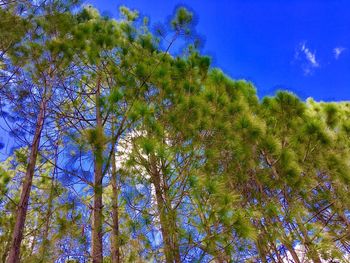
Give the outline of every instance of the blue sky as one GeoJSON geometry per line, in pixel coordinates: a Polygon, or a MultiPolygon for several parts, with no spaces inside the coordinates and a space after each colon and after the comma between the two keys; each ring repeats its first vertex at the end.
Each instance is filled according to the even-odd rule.
{"type": "Polygon", "coordinates": [[[140,10],[141,14],[150,17],[151,23],[164,22],[178,4],[187,6],[195,12],[198,22],[196,28],[199,34],[203,36],[205,40],[203,52],[212,56],[214,65],[223,69],[227,74],[236,79],[244,78],[254,83],[260,96],[273,93],[275,89],[289,89],[303,98],[313,97],[317,100],[350,100],[350,0],[215,0],[190,0],[184,1],[164,0],[90,0],[86,3],[91,3],[102,12],[106,12],[111,15],[116,15],[118,6],[123,5],[140,10]]]}

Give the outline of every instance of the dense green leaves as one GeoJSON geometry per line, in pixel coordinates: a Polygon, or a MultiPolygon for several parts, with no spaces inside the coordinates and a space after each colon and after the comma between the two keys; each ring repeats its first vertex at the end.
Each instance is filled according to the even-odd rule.
{"type": "Polygon", "coordinates": [[[0,8],[1,86],[1,103],[10,114],[4,112],[6,128],[10,127],[17,147],[0,165],[0,258],[5,261],[12,246],[11,237],[15,232],[21,194],[17,191],[31,179],[30,196],[21,249],[21,261],[27,262],[139,262],[307,262],[338,260],[346,262],[350,249],[349,189],[350,185],[350,104],[345,102],[316,102],[310,99],[304,102],[291,92],[278,91],[275,95],[259,99],[253,84],[243,80],[233,80],[219,69],[211,67],[211,57],[203,56],[196,48],[196,43],[191,43],[175,56],[172,48],[179,38],[194,39],[193,14],[183,7],[177,9],[169,25],[165,26],[169,34],[153,35],[147,18],[142,17],[139,12],[121,6],[118,20],[101,16],[92,6],[76,8],[75,1],[38,1],[39,5],[25,5],[26,12],[16,14],[13,4],[8,10],[0,8]],[[43,120],[37,119],[39,111],[43,113],[43,120]],[[35,149],[36,137],[42,139],[35,149]],[[37,151],[37,159],[31,156],[37,151]]]}

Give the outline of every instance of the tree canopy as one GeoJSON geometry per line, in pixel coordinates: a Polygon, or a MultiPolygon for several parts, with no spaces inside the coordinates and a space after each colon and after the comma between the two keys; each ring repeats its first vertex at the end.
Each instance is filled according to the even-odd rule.
{"type": "Polygon", "coordinates": [[[211,58],[201,53],[193,21],[193,14],[184,7],[177,8],[168,24],[154,26],[136,10],[121,6],[118,18],[103,17],[96,9],[73,0],[2,1],[0,12],[0,126],[7,139],[0,144],[3,148],[7,142],[6,155],[0,162],[0,254],[1,262],[95,262],[219,262],[350,262],[350,102],[317,102],[310,98],[304,102],[291,92],[281,90],[270,96],[259,98],[253,84],[244,80],[233,80],[221,70],[211,65],[211,58]]]}

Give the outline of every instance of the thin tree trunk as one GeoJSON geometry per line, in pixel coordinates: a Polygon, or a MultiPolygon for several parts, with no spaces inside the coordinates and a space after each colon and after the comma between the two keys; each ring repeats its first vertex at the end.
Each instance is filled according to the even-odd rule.
{"type": "Polygon", "coordinates": [[[162,194],[161,190],[159,186],[155,184],[155,189],[157,204],[160,220],[162,236],[164,244],[164,252],[166,260],[167,263],[173,263],[174,259],[172,249],[171,239],[169,231],[169,227],[167,223],[165,207],[163,201],[162,194]]]}
{"type": "Polygon", "coordinates": [[[171,230],[176,234],[176,229],[169,229],[175,224],[171,224],[167,215],[166,202],[164,199],[163,191],[164,189],[162,188],[160,175],[155,162],[154,157],[151,164],[152,168],[152,181],[155,188],[155,191],[160,221],[162,236],[164,244],[164,250],[165,258],[167,263],[174,263],[172,262],[180,263],[181,261],[180,257],[179,248],[177,244],[175,244],[171,234],[171,230]]]}
{"type": "MultiPolygon", "coordinates": [[[[2,262],[5,262],[10,249],[11,242],[9,241],[7,242],[6,243],[6,244],[3,255],[2,256],[2,262]]],[[[8,241],[10,239],[9,237],[8,241]]]]}
{"type": "Polygon", "coordinates": [[[287,248],[291,255],[295,263],[301,263],[301,262],[297,254],[292,245],[289,241],[285,241],[284,243],[283,241],[283,245],[287,248]]]}
{"type": "MultiPolygon", "coordinates": [[[[170,221],[172,224],[171,230],[173,245],[174,261],[178,263],[182,262],[181,261],[180,251],[179,244],[178,236],[177,232],[176,217],[176,212],[173,208],[170,213],[171,215],[170,221]]],[[[169,205],[167,206],[171,208],[171,204],[167,204],[169,205]]]]}
{"type": "Polygon", "coordinates": [[[15,226],[12,238],[11,244],[11,248],[6,263],[18,263],[20,258],[20,250],[21,242],[23,238],[23,234],[28,206],[30,194],[36,163],[42,131],[44,124],[47,102],[47,101],[44,97],[41,102],[40,108],[36,124],[36,128],[32,143],[30,155],[23,184],[23,186],[19,203],[17,210],[15,226]]]}
{"type": "Polygon", "coordinates": [[[98,80],[96,95],[96,124],[97,134],[96,143],[94,149],[94,197],[93,212],[92,235],[92,257],[93,263],[103,263],[103,241],[102,243],[103,233],[102,225],[103,219],[102,211],[103,203],[102,198],[103,162],[103,141],[102,143],[103,128],[102,119],[99,100],[100,100],[100,84],[98,80]]]}
{"type": "Polygon", "coordinates": [[[256,242],[256,248],[257,248],[260,260],[264,263],[265,263],[269,262],[267,260],[267,255],[266,246],[262,241],[264,240],[265,236],[262,234],[261,233],[260,240],[259,238],[256,242]]]}
{"type": "Polygon", "coordinates": [[[53,170],[51,181],[50,191],[48,201],[48,205],[47,212],[45,218],[45,225],[42,240],[41,258],[41,262],[45,262],[46,257],[48,253],[47,250],[48,246],[48,242],[49,230],[52,216],[52,212],[54,196],[55,186],[55,182],[56,178],[55,177],[56,173],[56,169],[58,154],[58,146],[56,146],[55,153],[54,167],[53,170]]]}
{"type": "Polygon", "coordinates": [[[32,239],[31,246],[29,256],[30,257],[32,256],[36,245],[37,237],[37,230],[33,232],[32,233],[31,235],[32,239]]]}
{"type": "Polygon", "coordinates": [[[283,261],[281,257],[280,252],[279,252],[277,247],[275,243],[273,242],[271,242],[271,243],[273,247],[273,249],[276,255],[277,259],[277,260],[279,263],[283,263],[283,261]]]}
{"type": "Polygon", "coordinates": [[[307,232],[307,230],[303,224],[299,218],[299,220],[297,219],[299,229],[300,229],[303,236],[303,243],[308,252],[307,255],[307,256],[311,258],[314,263],[322,263],[321,259],[317,251],[313,246],[312,242],[307,232]]]}
{"type": "MultiPolygon", "coordinates": [[[[120,258],[119,237],[119,216],[118,195],[119,194],[117,180],[116,162],[115,149],[114,144],[112,147],[112,164],[111,162],[112,170],[111,182],[112,188],[112,223],[111,244],[111,253],[112,263],[121,263],[120,258]]],[[[111,134],[114,136],[114,133],[111,134]]]]}

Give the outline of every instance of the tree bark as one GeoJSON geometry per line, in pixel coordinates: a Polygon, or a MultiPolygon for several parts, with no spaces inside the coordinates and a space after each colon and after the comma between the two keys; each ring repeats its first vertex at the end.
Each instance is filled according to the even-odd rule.
{"type": "Polygon", "coordinates": [[[58,146],[56,146],[55,153],[55,157],[54,164],[51,181],[50,190],[48,200],[48,206],[45,218],[45,225],[42,239],[41,254],[41,261],[39,262],[45,262],[48,253],[47,249],[49,240],[48,239],[49,235],[49,231],[52,215],[53,202],[54,200],[55,182],[56,178],[55,177],[56,173],[56,169],[58,154],[58,146]]]}
{"type": "Polygon", "coordinates": [[[92,234],[92,259],[93,263],[103,263],[103,228],[102,230],[103,222],[102,208],[103,206],[102,194],[103,166],[103,141],[102,143],[103,135],[103,130],[102,117],[100,109],[100,85],[99,80],[97,84],[96,97],[96,124],[97,134],[96,143],[93,148],[94,152],[94,196],[93,211],[92,234]]]}
{"type": "Polygon", "coordinates": [[[322,261],[317,251],[313,246],[312,241],[311,241],[306,229],[302,221],[298,218],[297,220],[298,226],[302,234],[303,238],[303,240],[302,240],[306,250],[308,251],[307,256],[315,263],[322,263],[322,261]]]}
{"type": "Polygon", "coordinates": [[[180,263],[181,261],[180,253],[178,244],[175,241],[176,227],[175,222],[169,222],[175,219],[169,216],[170,214],[166,207],[166,203],[167,203],[165,199],[164,190],[161,184],[160,174],[157,168],[156,162],[153,157],[151,163],[152,168],[151,177],[152,175],[152,180],[155,190],[157,205],[160,221],[162,236],[164,244],[164,250],[165,258],[167,263],[174,263],[172,262],[180,263]]]}
{"type": "Polygon", "coordinates": [[[43,98],[40,105],[40,108],[37,120],[36,125],[35,133],[33,138],[29,160],[27,167],[20,199],[17,210],[15,226],[12,238],[10,251],[6,263],[18,263],[20,259],[20,250],[21,242],[23,238],[23,234],[28,206],[30,194],[36,163],[38,153],[42,130],[44,125],[45,116],[46,112],[47,100],[43,98]]]}
{"type": "Polygon", "coordinates": [[[118,194],[119,194],[118,187],[117,178],[116,163],[115,148],[113,144],[112,149],[112,164],[111,162],[112,170],[111,182],[112,188],[112,223],[111,244],[111,255],[112,263],[120,263],[120,257],[119,236],[119,215],[118,194]]]}
{"type": "Polygon", "coordinates": [[[256,244],[258,251],[260,260],[264,263],[265,263],[269,262],[267,260],[267,253],[263,245],[262,245],[258,240],[256,244]]]}
{"type": "Polygon", "coordinates": [[[277,262],[279,263],[283,263],[283,261],[276,245],[274,242],[271,242],[271,244],[273,247],[274,252],[277,258],[277,262]]]}
{"type": "Polygon", "coordinates": [[[4,252],[1,258],[2,260],[2,262],[6,262],[6,259],[10,249],[11,241],[12,240],[10,240],[6,242],[6,246],[5,247],[4,252]]]}
{"type": "Polygon", "coordinates": [[[283,242],[283,245],[287,248],[291,255],[295,263],[301,263],[301,262],[295,250],[290,242],[286,240],[287,241],[283,242]]]}

